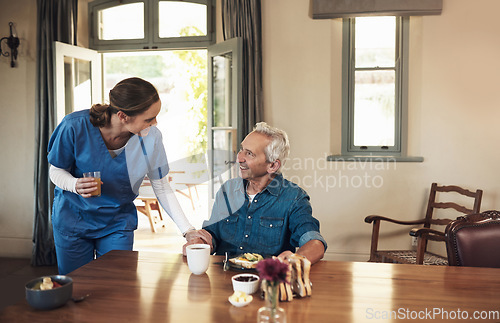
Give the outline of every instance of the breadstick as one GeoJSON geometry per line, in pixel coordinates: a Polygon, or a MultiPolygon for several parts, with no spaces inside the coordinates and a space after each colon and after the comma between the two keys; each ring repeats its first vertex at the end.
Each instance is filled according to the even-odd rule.
{"type": "Polygon", "coordinates": [[[292,275],[292,265],[289,263],[288,262],[289,269],[287,273],[287,283],[285,283],[285,288],[287,297],[287,301],[292,301],[293,299],[293,294],[291,285],[292,283],[291,277],[292,275]]]}

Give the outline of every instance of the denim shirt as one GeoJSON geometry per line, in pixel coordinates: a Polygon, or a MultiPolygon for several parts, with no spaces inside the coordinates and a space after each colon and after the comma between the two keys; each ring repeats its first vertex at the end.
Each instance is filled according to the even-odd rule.
{"type": "Polygon", "coordinates": [[[277,175],[266,188],[255,196],[251,204],[246,193],[246,187],[247,181],[239,178],[226,181],[217,193],[210,220],[203,222],[203,228],[210,232],[213,238],[215,254],[223,254],[227,252],[231,254],[250,252],[268,256],[277,255],[286,250],[295,252],[296,248],[300,247],[309,241],[315,239],[323,243],[326,251],[327,244],[319,232],[319,221],[312,216],[312,210],[307,193],[297,185],[285,179],[281,175],[277,175]]]}

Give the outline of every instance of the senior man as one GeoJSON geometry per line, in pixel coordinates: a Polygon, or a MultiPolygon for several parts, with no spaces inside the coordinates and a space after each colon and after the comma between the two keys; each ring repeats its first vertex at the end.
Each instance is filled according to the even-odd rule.
{"type": "Polygon", "coordinates": [[[226,181],[217,193],[210,220],[203,222],[203,229],[189,233],[186,245],[198,243],[210,244],[217,255],[227,252],[233,254],[250,252],[265,255],[276,255],[283,259],[294,253],[304,256],[313,264],[322,258],[327,247],[327,243],[320,234],[319,221],[312,216],[312,210],[307,193],[297,185],[283,178],[280,171],[289,153],[290,147],[287,134],[283,131],[261,122],[256,124],[255,130],[246,136],[237,155],[240,177],[226,181]]]}

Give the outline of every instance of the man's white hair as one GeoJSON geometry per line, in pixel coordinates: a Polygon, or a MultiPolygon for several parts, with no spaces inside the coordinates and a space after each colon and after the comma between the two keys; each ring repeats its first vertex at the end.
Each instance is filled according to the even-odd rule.
{"type": "Polygon", "coordinates": [[[271,139],[270,143],[264,149],[267,162],[273,162],[280,159],[281,164],[280,169],[277,170],[277,173],[280,173],[281,169],[285,163],[290,151],[290,146],[288,138],[286,132],[280,129],[271,126],[264,122],[259,122],[254,126],[254,131],[265,135],[271,139]]]}

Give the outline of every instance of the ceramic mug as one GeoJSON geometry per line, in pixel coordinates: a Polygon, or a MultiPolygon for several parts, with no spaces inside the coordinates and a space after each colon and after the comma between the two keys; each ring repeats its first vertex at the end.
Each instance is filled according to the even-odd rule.
{"type": "Polygon", "coordinates": [[[206,244],[195,244],[186,246],[187,261],[189,269],[193,274],[198,275],[205,273],[208,267],[210,258],[210,246],[206,244]]]}

